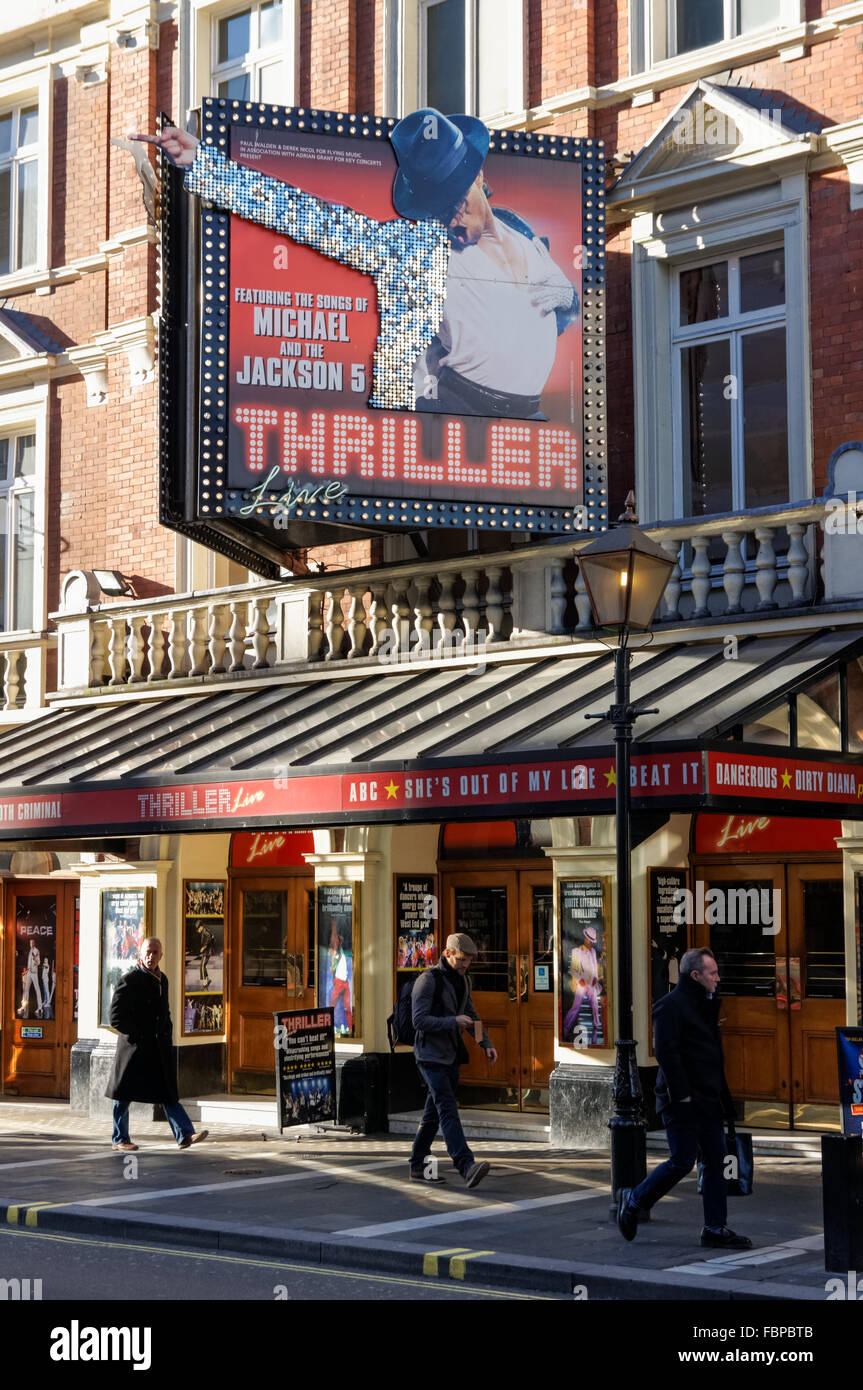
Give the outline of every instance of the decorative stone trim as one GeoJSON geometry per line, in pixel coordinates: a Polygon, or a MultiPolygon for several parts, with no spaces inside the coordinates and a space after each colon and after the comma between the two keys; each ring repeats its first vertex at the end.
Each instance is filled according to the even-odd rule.
{"type": "Polygon", "coordinates": [[[155,329],[152,317],[143,316],[137,319],[114,325],[104,332],[95,334],[94,339],[106,357],[122,353],[127,356],[130,373],[130,383],[133,389],[152,382],[155,376],[154,358],[155,352],[155,329]]]}
{"type": "Polygon", "coordinates": [[[863,118],[826,129],[822,134],[822,138],[827,147],[842,160],[849,173],[850,205],[851,210],[863,210],[863,118]]]}
{"type": "Polygon", "coordinates": [[[87,395],[87,406],[91,407],[105,404],[108,398],[107,357],[103,347],[95,343],[70,347],[64,356],[84,378],[87,395]]]}

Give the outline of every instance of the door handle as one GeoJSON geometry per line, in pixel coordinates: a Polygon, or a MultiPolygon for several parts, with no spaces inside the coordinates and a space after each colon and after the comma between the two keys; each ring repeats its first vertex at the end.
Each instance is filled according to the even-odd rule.
{"type": "Polygon", "coordinates": [[[519,956],[520,974],[520,984],[519,993],[521,1001],[526,1001],[528,996],[529,976],[529,959],[527,955],[519,956]]]}
{"type": "Polygon", "coordinates": [[[517,956],[510,952],[507,957],[508,969],[508,996],[510,1000],[516,1001],[518,997],[518,990],[519,986],[518,975],[518,969],[519,961],[517,956]]]}

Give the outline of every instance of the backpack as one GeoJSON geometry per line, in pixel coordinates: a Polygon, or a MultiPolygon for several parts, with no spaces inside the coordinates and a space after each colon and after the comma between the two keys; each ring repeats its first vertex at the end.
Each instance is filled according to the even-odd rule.
{"type": "MultiPolygon", "coordinates": [[[[390,1048],[393,1053],[397,1044],[413,1046],[415,1042],[415,1032],[412,1019],[412,994],[416,979],[406,981],[400,989],[392,1013],[387,1020],[387,1031],[390,1048]]],[[[436,1009],[439,1003],[441,989],[443,981],[439,970],[435,974],[432,1010],[436,1009]]]]}

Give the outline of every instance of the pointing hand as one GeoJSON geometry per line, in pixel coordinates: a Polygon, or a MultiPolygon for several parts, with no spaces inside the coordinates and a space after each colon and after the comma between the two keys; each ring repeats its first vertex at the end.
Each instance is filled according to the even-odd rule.
{"type": "Polygon", "coordinates": [[[200,141],[194,135],[169,125],[159,135],[137,134],[129,134],[129,140],[149,143],[160,149],[169,161],[176,167],[189,168],[194,162],[200,141]]]}

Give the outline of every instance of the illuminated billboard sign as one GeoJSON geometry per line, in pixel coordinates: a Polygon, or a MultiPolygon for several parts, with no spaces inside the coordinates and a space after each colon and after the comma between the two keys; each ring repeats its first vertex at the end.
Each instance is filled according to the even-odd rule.
{"type": "Polygon", "coordinates": [[[352,534],[446,526],[562,534],[605,525],[603,290],[604,280],[604,160],[600,142],[489,130],[475,118],[421,110],[399,122],[211,99],[204,102],[201,142],[185,188],[201,197],[199,417],[194,487],[176,488],[185,498],[184,520],[263,546],[268,555],[352,534]]]}

